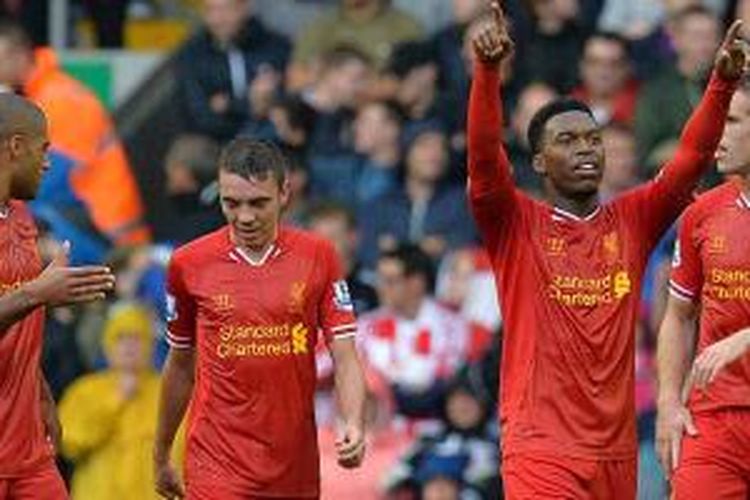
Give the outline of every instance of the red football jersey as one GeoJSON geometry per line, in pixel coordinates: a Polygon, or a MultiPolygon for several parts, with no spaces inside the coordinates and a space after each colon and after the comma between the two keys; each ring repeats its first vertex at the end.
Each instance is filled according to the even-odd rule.
{"type": "Polygon", "coordinates": [[[352,303],[335,251],[329,243],[306,232],[282,227],[276,241],[260,262],[254,262],[231,242],[227,227],[176,250],[167,272],[169,312],[168,338],[173,348],[197,348],[196,382],[189,415],[186,478],[231,485],[245,494],[264,496],[315,497],[319,491],[319,463],[313,400],[316,385],[315,348],[319,332],[328,341],[355,335],[356,327],[352,303]]]}
{"type": "Polygon", "coordinates": [[[637,449],[634,391],[634,340],[642,276],[649,254],[660,236],[691,200],[693,189],[705,167],[710,166],[721,132],[734,85],[713,77],[705,97],[684,132],[679,150],[657,179],[598,208],[584,219],[529,198],[513,186],[511,167],[500,142],[501,120],[498,73],[494,68],[478,64],[475,70],[469,108],[469,198],[495,272],[504,321],[503,357],[501,367],[501,411],[504,454],[539,451],[592,459],[633,458],[637,449]]]}
{"type": "MultiPolygon", "coordinates": [[[[43,339],[44,309],[40,306],[11,327],[9,332],[0,340],[0,477],[15,477],[31,473],[37,467],[48,462],[52,455],[51,445],[47,440],[43,425],[40,403],[40,358],[43,339]]],[[[0,293],[6,293],[35,278],[40,274],[42,266],[36,243],[37,229],[23,202],[12,201],[9,206],[8,216],[0,219],[0,293]]]]}
{"type": "MultiPolygon", "coordinates": [[[[670,293],[678,299],[692,301],[700,305],[700,321],[697,353],[737,331],[750,327],[750,207],[750,201],[742,193],[737,184],[730,182],[707,192],[686,210],[681,222],[670,282],[670,293]]],[[[750,354],[726,367],[705,390],[695,388],[691,391],[689,406],[692,411],[699,412],[732,407],[750,407],[750,354]]]]}

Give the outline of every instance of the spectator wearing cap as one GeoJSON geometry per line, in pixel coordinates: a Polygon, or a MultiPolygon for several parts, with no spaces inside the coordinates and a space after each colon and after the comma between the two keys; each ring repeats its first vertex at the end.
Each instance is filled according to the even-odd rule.
{"type": "Polygon", "coordinates": [[[431,122],[416,130],[406,138],[404,181],[399,189],[386,194],[363,206],[359,217],[362,229],[362,241],[360,247],[360,258],[367,267],[373,266],[380,251],[393,249],[399,242],[410,242],[418,245],[434,259],[439,259],[446,251],[468,245],[476,241],[476,231],[470,220],[464,188],[445,181],[448,173],[449,159],[446,133],[437,125],[431,122]]]}

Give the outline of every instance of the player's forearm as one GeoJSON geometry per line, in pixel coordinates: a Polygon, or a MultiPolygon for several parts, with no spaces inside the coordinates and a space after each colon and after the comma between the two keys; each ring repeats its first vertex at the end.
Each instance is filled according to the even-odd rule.
{"type": "Polygon", "coordinates": [[[713,163],[714,155],[720,141],[733,93],[737,86],[737,82],[724,80],[714,72],[703,97],[683,129],[678,147],[673,160],[667,166],[664,173],[675,185],[683,186],[691,191],[702,175],[713,163]]]}
{"type": "Polygon", "coordinates": [[[173,349],[169,355],[163,371],[154,454],[155,461],[168,461],[175,436],[184,416],[192,394],[194,381],[194,365],[191,357],[193,353],[180,352],[173,349]]]}
{"type": "Polygon", "coordinates": [[[350,352],[342,356],[338,356],[335,360],[335,386],[340,412],[345,422],[351,425],[364,426],[364,414],[366,395],[366,386],[362,369],[359,360],[353,347],[350,352]]]}
{"type": "Polygon", "coordinates": [[[34,293],[30,291],[28,286],[22,286],[16,290],[0,297],[0,339],[7,334],[11,326],[21,320],[33,310],[42,305],[40,301],[34,293]]]}
{"type": "Polygon", "coordinates": [[[659,406],[681,404],[682,398],[682,392],[689,369],[695,336],[695,329],[692,318],[679,316],[668,312],[661,327],[658,338],[657,357],[658,381],[658,400],[659,406]]]}
{"type": "Polygon", "coordinates": [[[468,170],[471,183],[472,192],[483,192],[512,184],[509,162],[502,148],[502,139],[503,126],[499,68],[495,65],[478,62],[474,64],[474,72],[469,99],[467,133],[468,149],[468,170]]]}

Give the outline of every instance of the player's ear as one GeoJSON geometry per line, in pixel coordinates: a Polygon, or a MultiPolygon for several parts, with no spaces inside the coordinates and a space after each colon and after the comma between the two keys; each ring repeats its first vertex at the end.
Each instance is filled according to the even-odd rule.
{"type": "Polygon", "coordinates": [[[538,174],[542,176],[546,176],[547,172],[543,154],[540,152],[538,152],[532,156],[532,167],[534,171],[538,174]]]}
{"type": "Polygon", "coordinates": [[[22,135],[14,133],[9,136],[7,144],[8,144],[9,152],[13,157],[17,157],[21,155],[24,148],[23,143],[24,139],[22,135]]]}
{"type": "Polygon", "coordinates": [[[288,175],[286,175],[280,185],[280,198],[281,206],[285,208],[288,204],[291,196],[291,183],[288,175]]]}

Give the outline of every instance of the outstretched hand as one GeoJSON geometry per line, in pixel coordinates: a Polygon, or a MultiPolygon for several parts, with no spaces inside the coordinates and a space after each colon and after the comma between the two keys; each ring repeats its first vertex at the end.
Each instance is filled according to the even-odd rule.
{"type": "Polygon", "coordinates": [[[499,64],[511,55],[514,47],[513,41],[510,37],[508,29],[508,23],[500,6],[499,0],[492,0],[490,5],[491,17],[481,27],[472,40],[473,49],[478,59],[485,63],[499,64]]]}
{"type": "Polygon", "coordinates": [[[744,41],[741,36],[742,26],[743,24],[741,20],[735,20],[727,32],[717,54],[715,62],[715,68],[719,75],[726,80],[736,80],[740,78],[745,74],[747,57],[745,52],[744,41]]]}

